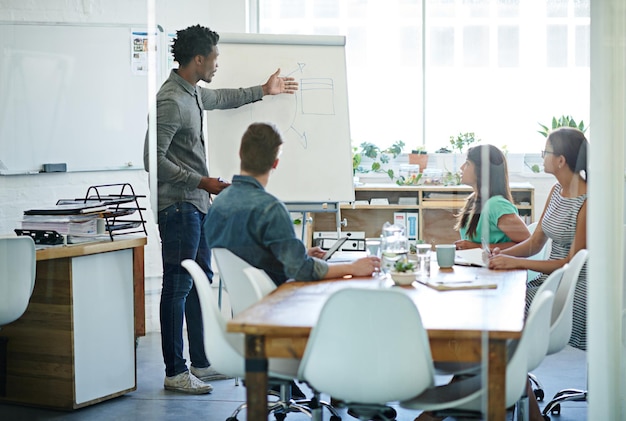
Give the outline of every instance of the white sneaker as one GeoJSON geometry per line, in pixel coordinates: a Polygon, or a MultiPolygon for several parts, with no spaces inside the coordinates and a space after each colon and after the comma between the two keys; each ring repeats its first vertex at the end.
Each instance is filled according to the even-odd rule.
{"type": "Polygon", "coordinates": [[[205,394],[210,393],[213,389],[211,385],[200,380],[188,371],[186,371],[177,375],[168,377],[166,375],[164,382],[164,389],[191,394],[205,394]]]}
{"type": "Polygon", "coordinates": [[[234,377],[222,374],[218,372],[213,368],[211,366],[203,368],[199,368],[192,366],[190,368],[191,373],[199,379],[204,382],[229,379],[234,377]]]}

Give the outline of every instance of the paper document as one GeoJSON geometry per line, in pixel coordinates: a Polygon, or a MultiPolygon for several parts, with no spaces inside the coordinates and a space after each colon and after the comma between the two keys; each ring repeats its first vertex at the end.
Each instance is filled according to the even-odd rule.
{"type": "Polygon", "coordinates": [[[484,252],[482,248],[473,248],[475,249],[456,250],[455,257],[455,265],[473,266],[486,267],[487,265],[486,261],[484,257],[484,252]]]}
{"type": "Polygon", "coordinates": [[[490,283],[485,283],[484,281],[476,280],[463,280],[447,282],[444,283],[440,282],[433,282],[426,280],[426,281],[417,279],[417,282],[434,289],[440,291],[472,290],[479,289],[496,289],[498,284],[490,283]]]}

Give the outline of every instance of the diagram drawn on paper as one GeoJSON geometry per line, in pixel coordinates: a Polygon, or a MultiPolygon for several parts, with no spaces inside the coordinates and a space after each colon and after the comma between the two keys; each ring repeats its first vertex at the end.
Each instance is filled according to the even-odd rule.
{"type": "MultiPolygon", "coordinates": [[[[331,116],[335,115],[334,92],[334,82],[332,78],[312,77],[301,77],[299,81],[300,89],[300,115],[317,115],[322,116],[326,115],[331,116]]],[[[298,123],[296,122],[297,112],[295,113],[294,119],[290,125],[288,130],[293,131],[297,136],[302,147],[306,149],[308,143],[306,131],[298,128],[298,123]]],[[[292,76],[297,73],[304,73],[305,63],[299,62],[297,68],[285,76],[292,76]]],[[[296,111],[298,107],[298,101],[296,95],[296,111]]]]}

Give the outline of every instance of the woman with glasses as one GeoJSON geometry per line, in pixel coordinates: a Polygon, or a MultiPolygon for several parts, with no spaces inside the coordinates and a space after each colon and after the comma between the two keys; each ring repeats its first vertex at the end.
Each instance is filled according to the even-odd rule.
{"type": "MultiPolygon", "coordinates": [[[[535,230],[529,239],[515,246],[502,250],[495,248],[489,262],[490,269],[528,269],[538,272],[542,272],[540,276],[528,283],[526,297],[526,309],[527,311],[539,286],[543,283],[550,273],[566,264],[580,249],[586,249],[587,159],[588,141],[579,129],[568,127],[562,127],[551,132],[547,138],[545,148],[542,154],[544,161],[544,171],[555,176],[557,180],[550,193],[549,198],[535,230]],[[525,258],[540,251],[549,237],[553,241],[549,260],[534,260],[525,258]]],[[[574,312],[572,333],[569,345],[586,351],[586,303],[587,289],[586,264],[580,272],[574,295],[574,312]]],[[[533,393],[529,393],[530,413],[530,420],[543,420],[533,393]]]]}
{"type": "Polygon", "coordinates": [[[457,223],[455,228],[460,234],[461,239],[455,242],[457,249],[465,249],[478,248],[487,244],[490,249],[496,245],[500,248],[510,247],[529,238],[530,233],[523,220],[519,217],[517,207],[514,205],[509,185],[507,165],[505,156],[498,148],[492,145],[479,145],[468,150],[466,162],[461,166],[461,182],[472,187],[473,192],[468,198],[463,208],[457,216],[457,223]]]}
{"type": "MultiPolygon", "coordinates": [[[[543,273],[539,277],[528,284],[527,295],[527,309],[537,289],[552,271],[563,266],[580,250],[586,248],[586,210],[587,188],[586,171],[588,142],[583,133],[576,128],[562,127],[551,132],[546,141],[545,150],[541,152],[544,160],[544,172],[555,175],[557,182],[552,188],[546,205],[536,229],[528,240],[507,249],[494,249],[494,254],[488,263],[491,269],[528,269],[543,273]],[[549,237],[553,241],[549,260],[533,260],[525,258],[541,250],[549,237]]],[[[575,301],[574,328],[570,342],[572,346],[585,350],[586,346],[585,318],[586,266],[581,272],[576,291],[575,301]]]]}

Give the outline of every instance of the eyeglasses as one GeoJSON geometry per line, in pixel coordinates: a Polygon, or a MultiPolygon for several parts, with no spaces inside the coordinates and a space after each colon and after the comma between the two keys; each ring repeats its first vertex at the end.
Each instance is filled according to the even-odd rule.
{"type": "Polygon", "coordinates": [[[541,153],[541,157],[544,158],[545,158],[546,154],[551,154],[555,155],[557,154],[553,151],[551,151],[543,150],[541,153]]]}

